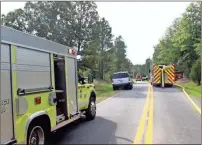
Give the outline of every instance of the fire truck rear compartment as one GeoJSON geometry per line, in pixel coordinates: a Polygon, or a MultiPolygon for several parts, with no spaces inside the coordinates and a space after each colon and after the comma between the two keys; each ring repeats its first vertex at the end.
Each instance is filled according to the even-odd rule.
{"type": "Polygon", "coordinates": [[[65,118],[66,120],[68,116],[67,113],[67,107],[66,92],[65,69],[65,62],[64,57],[54,57],[54,64],[55,80],[56,97],[57,99],[56,111],[57,113],[57,123],[58,123],[65,120],[65,118]]]}

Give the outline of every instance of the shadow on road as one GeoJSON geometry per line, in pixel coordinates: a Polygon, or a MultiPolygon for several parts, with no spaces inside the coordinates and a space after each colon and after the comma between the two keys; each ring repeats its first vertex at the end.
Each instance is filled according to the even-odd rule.
{"type": "MultiPolygon", "coordinates": [[[[48,144],[99,144],[117,144],[117,138],[122,138],[120,137],[116,137],[115,134],[117,128],[117,124],[114,122],[98,116],[92,121],[83,121],[79,120],[72,123],[52,134],[48,144]]],[[[122,139],[122,140],[126,140],[128,143],[132,143],[129,139],[123,138],[122,139]]]]}
{"type": "Polygon", "coordinates": [[[129,139],[122,137],[116,136],[117,139],[120,139],[127,142],[127,144],[133,144],[133,141],[129,139]]]}
{"type": "Polygon", "coordinates": [[[174,87],[176,86],[170,87],[166,87],[164,88],[153,86],[153,90],[156,92],[166,92],[173,93],[182,92],[182,90],[179,90],[181,89],[174,87]]]}

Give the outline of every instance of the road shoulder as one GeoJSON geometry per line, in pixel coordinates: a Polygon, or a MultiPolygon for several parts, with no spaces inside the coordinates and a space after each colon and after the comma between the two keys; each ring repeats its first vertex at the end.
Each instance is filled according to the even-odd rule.
{"type": "Polygon", "coordinates": [[[190,96],[192,99],[201,110],[201,100],[193,96],[190,96]]]}
{"type": "Polygon", "coordinates": [[[173,85],[179,88],[183,91],[184,94],[190,102],[197,112],[201,114],[201,109],[195,102],[192,98],[192,97],[189,96],[187,92],[186,92],[184,87],[183,86],[178,84],[175,84],[173,85]]]}

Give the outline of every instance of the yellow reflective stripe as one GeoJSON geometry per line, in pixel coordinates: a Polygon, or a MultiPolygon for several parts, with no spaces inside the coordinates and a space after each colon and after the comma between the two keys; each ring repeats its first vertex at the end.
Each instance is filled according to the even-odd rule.
{"type": "Polygon", "coordinates": [[[157,66],[155,66],[153,67],[154,71],[157,71],[161,69],[157,66]]]}
{"type": "Polygon", "coordinates": [[[174,72],[175,71],[169,70],[171,77],[171,78],[174,82],[175,77],[174,72]]]}
{"type": "MultiPolygon", "coordinates": [[[[67,61],[68,63],[67,58],[66,56],[65,58],[65,74],[66,80],[66,84],[68,84],[68,68],[67,63],[68,65],[67,61]]],[[[67,107],[68,117],[70,117],[70,96],[67,95],[66,98],[67,96],[67,107]]],[[[66,87],[66,91],[68,92],[67,88],[69,87],[66,87]]],[[[77,95],[78,95],[78,94],[77,93],[77,95]]]]}
{"type": "Polygon", "coordinates": [[[153,83],[160,83],[161,81],[161,70],[158,65],[154,64],[153,66],[154,76],[153,83]]]}
{"type": "Polygon", "coordinates": [[[173,83],[173,80],[170,78],[168,78],[169,83],[173,83]]]}
{"type": "Polygon", "coordinates": [[[160,73],[161,71],[160,70],[154,74],[154,79],[159,78],[160,77],[160,73]]]}
{"type": "Polygon", "coordinates": [[[169,78],[173,79],[174,75],[173,77],[173,73],[168,70],[165,70],[165,71],[168,76],[168,78],[169,78]]]}
{"type": "Polygon", "coordinates": [[[16,64],[16,46],[12,45],[11,46],[11,58],[12,64],[16,64]]]}
{"type": "Polygon", "coordinates": [[[54,59],[53,54],[50,54],[51,68],[51,76],[52,82],[52,86],[55,90],[55,80],[54,67],[54,59]]]}
{"type": "Polygon", "coordinates": [[[153,81],[155,83],[160,83],[160,78],[158,78],[153,81]]]}
{"type": "Polygon", "coordinates": [[[165,70],[165,72],[168,76],[168,81],[169,83],[173,83],[173,79],[172,72],[168,69],[169,70],[165,70]]]}

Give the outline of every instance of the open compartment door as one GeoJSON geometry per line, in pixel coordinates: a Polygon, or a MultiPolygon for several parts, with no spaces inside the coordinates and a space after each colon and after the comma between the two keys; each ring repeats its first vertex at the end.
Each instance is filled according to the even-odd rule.
{"type": "Polygon", "coordinates": [[[67,80],[68,78],[67,92],[69,104],[69,109],[70,115],[74,115],[78,113],[78,106],[77,89],[77,74],[76,70],[77,64],[77,60],[75,58],[67,57],[67,68],[68,76],[67,80]]]}

